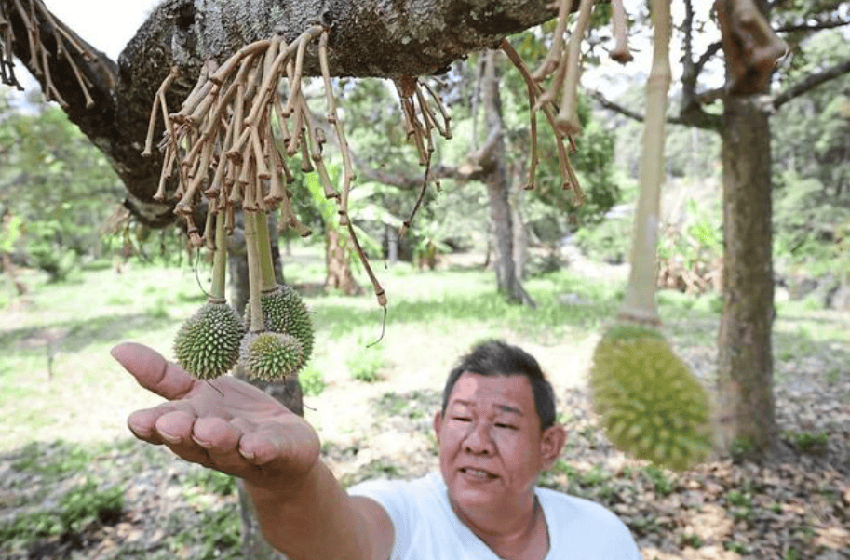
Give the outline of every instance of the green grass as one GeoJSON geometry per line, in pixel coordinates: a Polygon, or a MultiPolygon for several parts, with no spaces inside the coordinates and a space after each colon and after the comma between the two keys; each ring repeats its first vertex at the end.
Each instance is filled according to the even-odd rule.
{"type": "MultiPolygon", "coordinates": [[[[314,288],[323,284],[323,262],[319,249],[301,249],[283,261],[287,282],[311,287],[303,291],[316,328],[316,352],[302,375],[307,396],[319,396],[333,380],[332,372],[343,370],[346,377],[373,381],[415,365],[407,364],[406,351],[412,346],[433,346],[433,367],[448,371],[455,356],[480,338],[496,337],[554,347],[593,337],[613,321],[622,298],[623,284],[592,281],[566,270],[532,276],[524,285],[537,303],[536,310],[506,302],[496,293],[493,272],[475,269],[421,273],[403,262],[392,267],[374,266],[389,299],[385,313],[369,290],[361,297],[346,297],[314,288]]],[[[65,284],[47,284],[43,275],[33,274],[23,277],[31,288],[25,311],[10,314],[0,330],[0,406],[4,408],[5,422],[15,428],[0,436],[0,450],[35,439],[46,439],[74,414],[85,416],[84,406],[63,415],[51,404],[75,392],[106,400],[115,395],[116,415],[113,423],[123,430],[121,414],[145,395],[111,359],[109,349],[118,341],[130,339],[148,343],[170,358],[172,339],[181,322],[205,301],[210,272],[205,264],[198,270],[135,263],[119,274],[109,269],[78,272],[65,284]],[[127,393],[126,406],[119,406],[127,393]]],[[[815,353],[830,361],[823,374],[835,384],[848,374],[843,364],[850,363],[850,333],[838,315],[809,310],[798,302],[780,302],[773,335],[778,377],[788,374],[795,362],[815,353]]],[[[658,293],[658,306],[666,336],[673,345],[715,347],[720,320],[714,295],[694,299],[667,289],[658,293]]],[[[362,287],[369,288],[368,280],[360,271],[357,277],[362,287]]]]}

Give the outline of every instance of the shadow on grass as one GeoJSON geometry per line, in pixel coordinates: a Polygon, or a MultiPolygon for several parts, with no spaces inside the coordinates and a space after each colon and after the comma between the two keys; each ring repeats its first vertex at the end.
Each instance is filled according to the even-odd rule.
{"type": "Polygon", "coordinates": [[[173,322],[169,316],[147,313],[129,313],[108,315],[77,321],[65,321],[43,326],[26,327],[15,329],[0,333],[0,349],[5,348],[20,352],[42,352],[48,344],[56,351],[78,351],[95,342],[122,338],[125,333],[132,330],[152,330],[173,322]]]}

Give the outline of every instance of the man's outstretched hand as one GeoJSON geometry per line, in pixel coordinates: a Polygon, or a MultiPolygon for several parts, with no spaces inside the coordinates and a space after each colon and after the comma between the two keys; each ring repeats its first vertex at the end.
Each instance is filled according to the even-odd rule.
{"type": "Polygon", "coordinates": [[[287,409],[271,396],[245,382],[226,376],[211,381],[199,381],[149,347],[126,341],[113,348],[112,355],[146,389],[170,401],[156,407],[135,411],[128,417],[128,427],[136,437],[152,444],[167,446],[180,457],[223,472],[241,477],[248,483],[259,487],[295,483],[313,467],[319,456],[319,439],[314,429],[305,421],[287,409]]]}

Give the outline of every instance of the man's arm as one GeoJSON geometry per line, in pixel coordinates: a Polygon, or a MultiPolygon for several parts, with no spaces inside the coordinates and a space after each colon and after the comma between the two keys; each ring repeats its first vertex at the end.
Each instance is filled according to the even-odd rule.
{"type": "Polygon", "coordinates": [[[350,497],[319,457],[319,439],[312,426],[259,389],[232,377],[222,377],[211,383],[198,381],[148,347],[133,343],[123,343],[113,349],[112,354],[146,389],[170,400],[161,406],[133,412],[128,419],[128,428],[140,439],[156,445],[165,445],[180,457],[219,471],[241,477],[257,510],[260,523],[269,542],[294,560],[387,560],[394,540],[394,530],[389,517],[379,504],[366,498],[350,497]]]}
{"type": "Polygon", "coordinates": [[[295,560],[306,559],[351,559],[388,560],[393,543],[394,531],[390,519],[383,507],[373,500],[363,497],[350,497],[323,462],[317,461],[310,473],[296,484],[284,484],[268,488],[245,485],[256,508],[264,534],[269,542],[295,560]]]}

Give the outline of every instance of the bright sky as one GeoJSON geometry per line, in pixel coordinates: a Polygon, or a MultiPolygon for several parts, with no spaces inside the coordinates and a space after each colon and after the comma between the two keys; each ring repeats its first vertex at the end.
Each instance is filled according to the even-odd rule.
{"type": "Polygon", "coordinates": [[[66,23],[85,40],[115,60],[121,51],[160,0],[44,0],[49,10],[66,23]]]}
{"type": "MultiPolygon", "coordinates": [[[[44,0],[46,6],[58,18],[70,26],[73,30],[90,44],[115,60],[129,40],[145,20],[152,10],[161,0],[44,0]]],[[[16,65],[16,74],[25,90],[38,89],[37,81],[20,65],[16,65]]],[[[9,94],[12,100],[23,97],[17,91],[11,90],[9,94]]]]}

